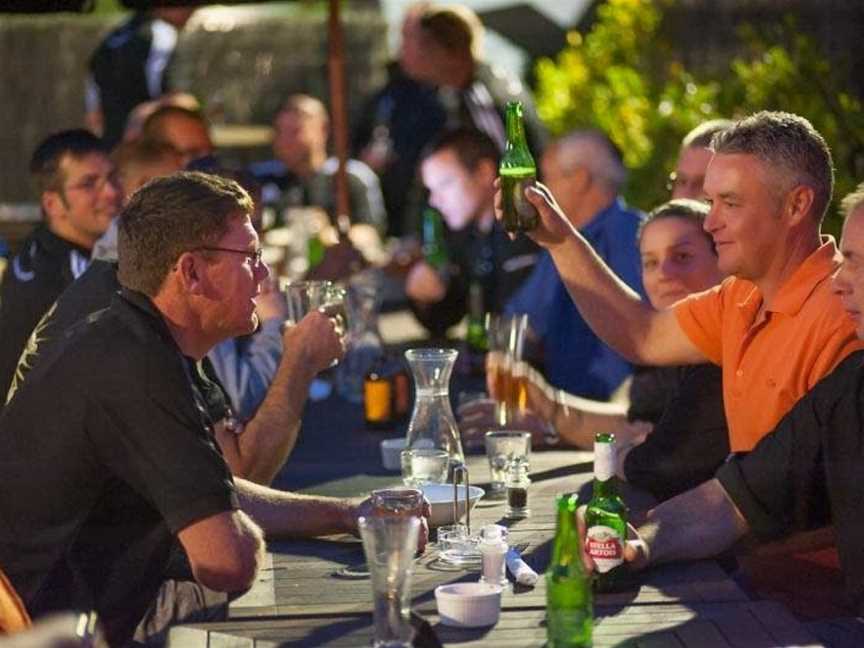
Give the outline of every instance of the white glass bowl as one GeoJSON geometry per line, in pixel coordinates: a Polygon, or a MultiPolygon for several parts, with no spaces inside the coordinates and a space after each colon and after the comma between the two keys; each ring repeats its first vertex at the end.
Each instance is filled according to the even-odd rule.
{"type": "MultiPolygon", "coordinates": [[[[431,514],[428,525],[432,528],[456,522],[453,518],[453,495],[454,488],[452,484],[434,484],[424,484],[420,488],[431,506],[431,514]]],[[[486,492],[482,488],[470,485],[468,495],[469,501],[472,508],[486,492]]],[[[465,513],[465,488],[461,483],[458,487],[458,500],[457,515],[460,520],[465,513]]]]}
{"type": "Polygon", "coordinates": [[[436,587],[435,594],[440,622],[445,625],[457,627],[480,627],[496,625],[500,616],[502,586],[483,583],[453,583],[436,587]]]}

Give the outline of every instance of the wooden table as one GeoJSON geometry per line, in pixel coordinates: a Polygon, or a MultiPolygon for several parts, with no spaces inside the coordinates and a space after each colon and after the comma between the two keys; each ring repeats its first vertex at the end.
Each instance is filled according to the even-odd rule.
{"type": "MultiPolygon", "coordinates": [[[[172,629],[168,644],[173,647],[368,646],[372,640],[372,601],[369,580],[346,580],[335,576],[340,567],[363,561],[362,546],[355,537],[335,537],[325,539],[271,543],[267,566],[253,590],[231,604],[227,622],[183,626],[172,629]]],[[[645,572],[637,590],[622,593],[598,595],[595,600],[595,646],[757,647],[822,645],[779,603],[750,601],[743,591],[712,560],[663,566],[645,572]]],[[[445,646],[542,646],[545,642],[545,584],[542,577],[535,588],[509,587],[503,594],[501,619],[495,627],[469,630],[450,628],[439,623],[433,593],[437,584],[478,579],[477,571],[443,569],[432,548],[415,564],[412,607],[428,620],[445,646]]],[[[591,453],[555,451],[535,453],[532,457],[532,485],[528,493],[532,515],[527,519],[509,523],[511,543],[524,545],[523,558],[541,574],[548,563],[554,531],[554,494],[588,488],[592,477],[591,453]]],[[[289,461],[279,480],[284,488],[295,482],[305,491],[341,495],[358,495],[361,483],[365,489],[395,483],[399,477],[374,468],[369,455],[359,451],[361,435],[372,433],[354,431],[348,460],[355,464],[355,474],[341,475],[345,468],[340,459],[333,460],[323,482],[309,486],[309,476],[316,468],[303,449],[289,461]],[[370,469],[357,471],[356,466],[364,463],[370,469]]],[[[473,511],[472,526],[502,521],[503,501],[481,501],[473,511]]],[[[484,456],[472,456],[468,460],[473,482],[488,482],[488,466],[484,456]]],[[[625,495],[632,508],[646,508],[651,500],[644,494],[628,491],[625,495]]],[[[376,447],[379,436],[365,442],[376,447]]]]}

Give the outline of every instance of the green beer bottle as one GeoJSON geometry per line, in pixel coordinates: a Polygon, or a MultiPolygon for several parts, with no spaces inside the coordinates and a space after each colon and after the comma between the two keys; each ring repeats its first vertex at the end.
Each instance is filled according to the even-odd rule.
{"type": "Polygon", "coordinates": [[[468,317],[466,337],[466,341],[470,349],[477,352],[484,352],[488,350],[488,341],[486,332],[485,321],[486,312],[484,302],[483,287],[478,281],[473,281],[469,284],[468,301],[468,317]]]}
{"type": "Polygon", "coordinates": [[[533,230],[539,224],[539,216],[535,208],[524,195],[525,188],[536,180],[536,164],[528,147],[525,137],[522,106],[521,102],[508,102],[506,109],[506,133],[507,137],[505,149],[499,168],[502,196],[503,218],[503,227],[505,231],[513,233],[533,230]]]}
{"type": "Polygon", "coordinates": [[[547,592],[547,648],[582,648],[592,646],[593,618],[592,593],[590,583],[581,559],[581,545],[575,518],[578,503],[576,494],[558,496],[556,500],[557,514],[557,523],[550,566],[545,576],[547,592]]]}
{"type": "Polygon", "coordinates": [[[585,511],[586,543],[587,553],[593,558],[596,567],[595,588],[599,591],[613,591],[626,586],[626,569],[623,564],[623,550],[627,535],[627,507],[619,495],[615,471],[616,461],[615,434],[599,433],[595,435],[594,452],[594,470],[593,495],[585,511]]]}
{"type": "Polygon", "coordinates": [[[449,261],[444,236],[444,228],[441,214],[436,209],[427,206],[423,211],[422,236],[422,252],[427,263],[438,271],[445,269],[449,261]]]}

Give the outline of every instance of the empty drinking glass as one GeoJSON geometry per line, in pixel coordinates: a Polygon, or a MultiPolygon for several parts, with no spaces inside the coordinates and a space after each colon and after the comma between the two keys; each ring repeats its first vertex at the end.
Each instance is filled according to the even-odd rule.
{"type": "Polygon", "coordinates": [[[498,494],[503,493],[507,466],[512,461],[517,458],[525,459],[526,464],[530,458],[531,433],[523,431],[501,430],[494,430],[486,433],[485,437],[486,449],[490,470],[490,484],[492,492],[498,494]]]}
{"type": "Polygon", "coordinates": [[[411,646],[412,632],[409,616],[409,608],[414,554],[417,544],[420,522],[418,518],[412,517],[360,517],[358,524],[371,577],[373,598],[374,635],[373,644],[376,648],[407,648],[411,646]]]}

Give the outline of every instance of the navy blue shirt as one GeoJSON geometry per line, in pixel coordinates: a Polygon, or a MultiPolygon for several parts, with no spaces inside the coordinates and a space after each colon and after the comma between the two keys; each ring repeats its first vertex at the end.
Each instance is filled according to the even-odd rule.
{"type": "MultiPolygon", "coordinates": [[[[607,400],[632,370],[631,364],[600,340],[580,315],[564,285],[550,255],[544,252],[532,273],[508,303],[504,312],[511,313],[528,313],[531,328],[542,343],[545,375],[551,384],[570,393],[597,400],[607,400]]],[[[643,294],[640,259],[637,246],[637,232],[643,213],[628,208],[622,199],[616,199],[609,207],[600,212],[587,224],[580,229],[581,234],[618,277],[639,293],[643,294]]]]}

